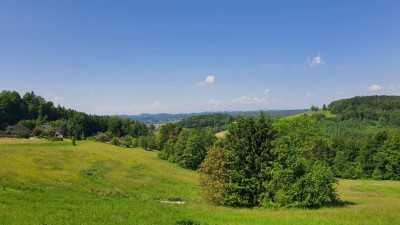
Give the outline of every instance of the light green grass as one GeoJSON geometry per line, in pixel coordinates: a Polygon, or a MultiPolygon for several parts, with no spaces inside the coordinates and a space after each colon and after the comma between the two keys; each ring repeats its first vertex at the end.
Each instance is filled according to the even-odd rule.
{"type": "Polygon", "coordinates": [[[218,138],[225,138],[228,133],[228,130],[224,130],[224,131],[219,132],[214,135],[218,138]]]}
{"type": "Polygon", "coordinates": [[[353,203],[340,207],[332,207],[317,209],[266,209],[260,208],[244,209],[214,206],[202,202],[200,198],[196,172],[180,168],[174,164],[157,159],[157,152],[151,152],[140,149],[129,149],[93,142],[77,142],[77,146],[72,146],[70,141],[60,142],[50,142],[39,140],[20,140],[0,139],[0,181],[6,178],[9,185],[5,191],[0,190],[0,224],[128,224],[176,224],[179,220],[194,221],[200,224],[328,224],[400,224],[400,182],[392,181],[363,181],[341,180],[338,189],[343,201],[353,203]],[[185,205],[165,204],[159,200],[177,200],[186,201],[185,205]]]}
{"type": "Polygon", "coordinates": [[[325,115],[326,118],[336,118],[337,116],[336,114],[332,114],[330,111],[326,110],[320,110],[316,111],[308,111],[304,113],[299,114],[287,117],[286,118],[296,117],[298,116],[305,115],[312,116],[317,114],[321,114],[325,115]]]}

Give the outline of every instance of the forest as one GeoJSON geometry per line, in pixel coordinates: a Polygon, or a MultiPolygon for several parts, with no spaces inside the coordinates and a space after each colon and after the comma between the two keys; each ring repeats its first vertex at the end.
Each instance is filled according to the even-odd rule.
{"type": "Polygon", "coordinates": [[[114,137],[122,137],[128,135],[137,138],[144,137],[152,134],[154,130],[154,126],[148,126],[143,123],[137,121],[133,121],[129,119],[109,116],[104,116],[90,115],[70,109],[66,109],[59,105],[55,107],[52,101],[47,101],[42,97],[37,95],[33,92],[27,92],[21,97],[19,93],[15,91],[2,91],[0,94],[0,130],[4,130],[9,125],[22,124],[34,131],[41,125],[48,124],[61,128],[64,137],[74,137],[79,140],[98,135],[105,137],[99,137],[109,141],[114,137]]]}

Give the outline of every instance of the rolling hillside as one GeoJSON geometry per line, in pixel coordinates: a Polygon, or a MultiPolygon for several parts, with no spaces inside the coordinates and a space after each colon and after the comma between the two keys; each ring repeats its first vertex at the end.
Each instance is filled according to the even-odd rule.
{"type": "MultiPolygon", "coordinates": [[[[233,116],[255,116],[253,117],[259,116],[260,110],[256,111],[234,111],[212,112],[191,113],[169,114],[165,113],[153,114],[128,115],[115,115],[122,118],[129,118],[133,120],[137,120],[143,122],[147,124],[161,124],[179,121],[186,118],[193,117],[208,115],[217,114],[225,114],[233,116]]],[[[265,110],[264,112],[269,114],[273,118],[280,118],[298,114],[308,111],[305,109],[295,109],[293,110],[265,110]]]]}
{"type": "Polygon", "coordinates": [[[157,159],[157,153],[138,149],[126,149],[105,144],[86,141],[78,142],[76,146],[71,145],[70,141],[52,142],[36,139],[23,140],[17,139],[0,139],[0,177],[5,190],[0,190],[0,224],[172,224],[319,224],[400,224],[400,218],[400,182],[392,181],[359,181],[340,180],[339,193],[344,202],[343,206],[323,208],[316,210],[294,209],[265,209],[261,208],[243,209],[214,206],[202,202],[200,198],[196,172],[183,169],[169,162],[157,159]],[[166,203],[161,201],[185,202],[185,204],[166,203]]]}

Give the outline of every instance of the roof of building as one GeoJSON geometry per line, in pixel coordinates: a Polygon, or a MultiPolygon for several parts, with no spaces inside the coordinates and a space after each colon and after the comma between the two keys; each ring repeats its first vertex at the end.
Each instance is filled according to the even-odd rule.
{"type": "Polygon", "coordinates": [[[31,130],[25,126],[21,124],[16,124],[18,125],[11,125],[6,127],[6,130],[11,131],[21,131],[26,132],[30,134],[34,133],[31,131],[33,130],[31,130]]]}
{"type": "Polygon", "coordinates": [[[51,125],[46,124],[44,125],[40,125],[40,127],[44,129],[56,131],[60,131],[61,129],[60,128],[51,126],[51,125]]]}

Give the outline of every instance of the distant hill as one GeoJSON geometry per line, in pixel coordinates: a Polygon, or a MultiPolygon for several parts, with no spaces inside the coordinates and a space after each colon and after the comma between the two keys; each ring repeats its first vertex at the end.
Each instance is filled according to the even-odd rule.
{"type": "MultiPolygon", "coordinates": [[[[258,116],[260,111],[227,111],[223,112],[208,112],[192,113],[170,114],[165,113],[155,114],[151,114],[129,115],[116,115],[123,118],[129,118],[134,120],[138,120],[147,124],[161,124],[171,122],[176,122],[189,117],[205,115],[216,114],[214,113],[227,114],[233,116],[258,116]]],[[[294,115],[302,113],[309,111],[306,109],[297,109],[293,110],[269,110],[263,111],[268,114],[273,118],[280,118],[294,115]]]]}
{"type": "Polygon", "coordinates": [[[138,120],[147,124],[161,124],[171,122],[175,122],[188,117],[200,115],[208,115],[213,113],[211,112],[203,112],[201,113],[190,113],[170,114],[166,113],[152,114],[146,114],[148,113],[137,115],[117,115],[118,117],[125,118],[129,118],[133,120],[138,120]]]}
{"type": "Polygon", "coordinates": [[[383,121],[388,122],[397,126],[400,126],[400,96],[358,96],[356,97],[335,101],[329,104],[328,108],[333,114],[337,114],[340,120],[355,119],[362,119],[379,120],[383,121]]]}

